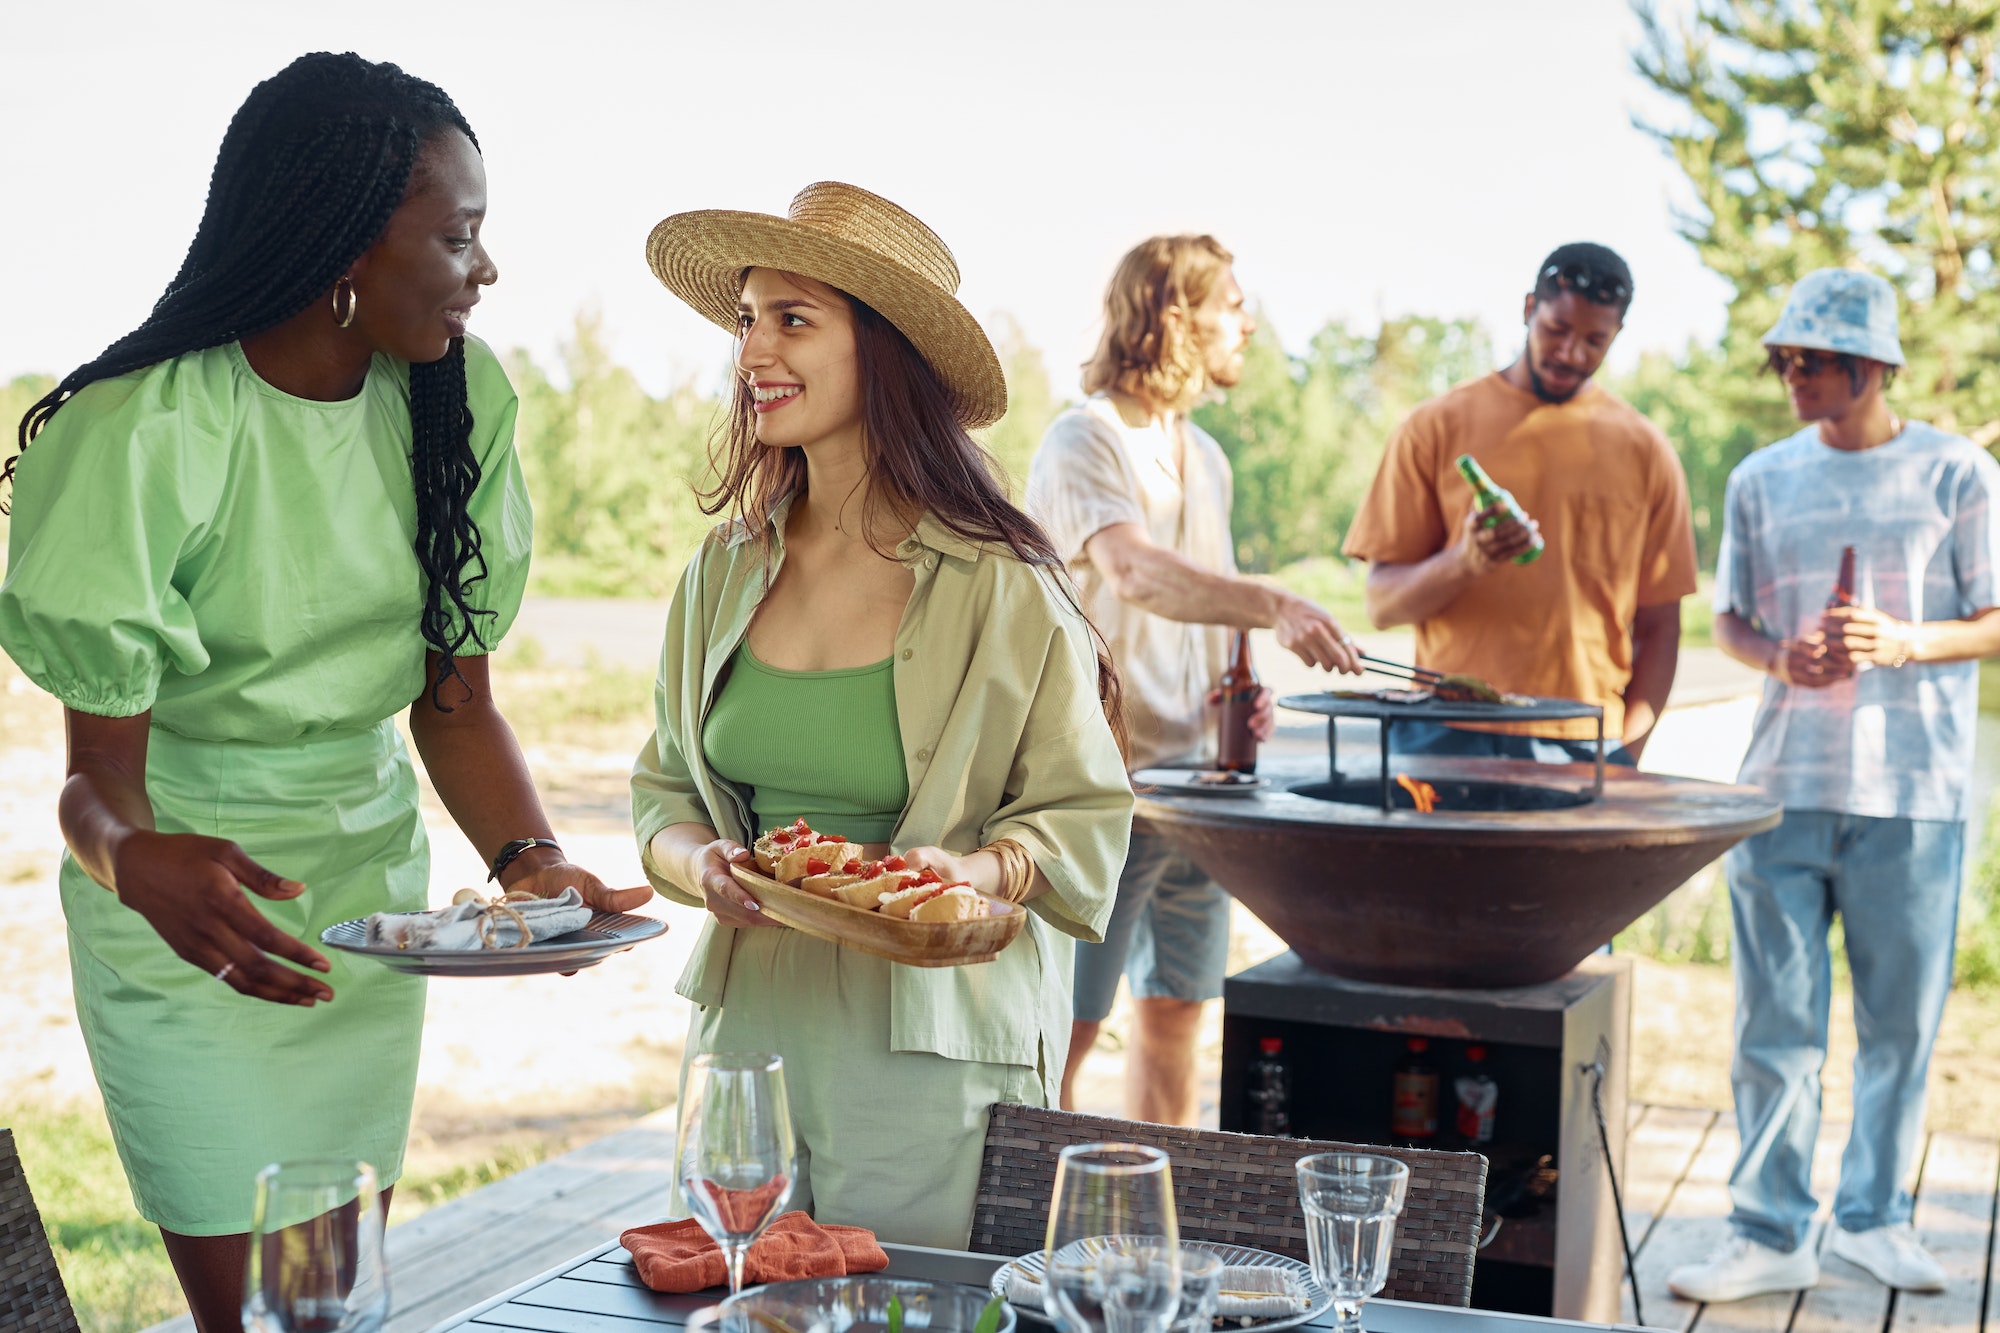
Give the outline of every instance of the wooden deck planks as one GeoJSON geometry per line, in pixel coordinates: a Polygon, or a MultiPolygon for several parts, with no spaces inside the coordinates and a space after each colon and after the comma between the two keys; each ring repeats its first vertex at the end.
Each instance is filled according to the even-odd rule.
{"type": "MultiPolygon", "coordinates": [[[[1981,1307],[1989,1257],[1992,1251],[1996,1179],[2000,1179],[2000,1142],[1952,1133],[1931,1134],[1918,1183],[1914,1225],[1922,1242],[1946,1269],[1947,1291],[1937,1295],[1897,1294],[1889,1333],[1978,1333],[1981,1326],[1981,1307]]],[[[1832,1260],[1828,1266],[1848,1267],[1844,1261],[1832,1260]]]]}
{"type": "Polygon", "coordinates": [[[1692,1327],[1700,1307],[1674,1298],[1666,1287],[1666,1277],[1673,1268],[1703,1258],[1721,1238],[1723,1221],[1730,1209],[1726,1181],[1739,1147],[1732,1115],[1718,1114],[1660,1216],[1651,1226],[1646,1241],[1638,1250],[1636,1261],[1647,1326],[1684,1331],[1692,1327]]]}
{"type": "MultiPolygon", "coordinates": [[[[1627,1230],[1636,1254],[1644,1256],[1647,1243],[1696,1160],[1720,1115],[1709,1109],[1648,1107],[1628,1132],[1626,1147],[1626,1176],[1623,1185],[1627,1230]]],[[[1636,1320],[1629,1283],[1622,1294],[1622,1319],[1636,1320]]],[[[1642,1284],[1647,1277],[1643,1263],[1640,1270],[1642,1284]]],[[[1678,1321],[1662,1326],[1679,1327],[1678,1321]]],[[[1642,1285],[1641,1298],[1649,1294],[1642,1285]]],[[[1667,1299],[1662,1287],[1660,1299],[1667,1299]]]]}
{"type": "MultiPolygon", "coordinates": [[[[1703,1257],[1720,1238],[1729,1206],[1726,1182],[1738,1145],[1732,1116],[1716,1115],[1706,1132],[1699,1129],[1705,1114],[1652,1106],[1633,1124],[1628,1141],[1627,1221],[1638,1249],[1638,1268],[1648,1325],[1691,1333],[1982,1333],[2000,1325],[2000,1295],[1989,1290],[1994,1255],[1996,1190],[2000,1190],[2000,1141],[1956,1134],[1930,1135],[1919,1175],[1915,1223],[1920,1237],[1946,1267],[1949,1287],[1940,1295],[1891,1294],[1870,1276],[1823,1249],[1821,1282],[1812,1290],[1702,1308],[1673,1298],[1664,1287],[1670,1269],[1703,1257]]],[[[1820,1219],[1826,1226],[1849,1125],[1825,1123],[1815,1151],[1814,1190],[1825,1203],[1820,1219]]],[[[1624,1317],[1633,1318],[1628,1295],[1624,1317]]]]}
{"type": "MultiPolygon", "coordinates": [[[[1801,1293],[1789,1292],[1700,1307],[1698,1327],[1703,1333],[1788,1333],[1801,1305],[1801,1293]]],[[[1846,1123],[1823,1123],[1815,1148],[1810,1187],[1821,1201],[1829,1199],[1838,1177],[1839,1158],[1847,1136],[1846,1123]]],[[[1726,1232],[1720,1218],[1726,1218],[1729,1209],[1725,1187],[1723,1207],[1717,1221],[1706,1230],[1711,1245],[1722,1240],[1726,1232]]],[[[1871,1324],[1854,1329],[1851,1333],[1879,1333],[1884,1309],[1878,1306],[1871,1324]]]]}

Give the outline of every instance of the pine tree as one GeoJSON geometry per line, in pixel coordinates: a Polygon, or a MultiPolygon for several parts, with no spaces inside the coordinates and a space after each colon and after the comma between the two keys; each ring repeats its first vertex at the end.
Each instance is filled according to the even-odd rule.
{"type": "Polygon", "coordinates": [[[1776,384],[1751,378],[1765,358],[1757,340],[1773,325],[1792,282],[1815,267],[1861,266],[1889,278],[1902,291],[1902,341],[1908,364],[1890,396],[1897,410],[1992,445],[2000,440],[2000,117],[2000,0],[1699,0],[1690,20],[1670,25],[1648,0],[1634,0],[1644,35],[1634,60],[1639,72],[1687,113],[1674,125],[1648,125],[1685,172],[1697,204],[1676,220],[1707,265],[1735,288],[1724,345],[1729,373],[1716,378],[1716,390],[1769,441],[1795,429],[1776,384]]]}

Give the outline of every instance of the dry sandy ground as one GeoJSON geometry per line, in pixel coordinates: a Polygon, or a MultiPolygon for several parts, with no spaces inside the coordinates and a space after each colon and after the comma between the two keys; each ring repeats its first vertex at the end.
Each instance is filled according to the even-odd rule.
{"type": "MultiPolygon", "coordinates": [[[[581,1142],[672,1100],[687,1010],[672,988],[699,922],[697,913],[658,902],[647,909],[671,921],[669,935],[574,977],[433,982],[409,1169],[420,1176],[503,1155],[524,1162],[581,1142]]],[[[0,921],[0,1098],[0,1109],[26,1100],[88,1103],[97,1097],[74,1018],[54,875],[61,842],[52,816],[61,773],[60,711],[0,658],[0,921]]],[[[638,863],[626,828],[625,774],[637,737],[629,711],[607,716],[571,713],[522,725],[531,757],[568,850],[611,880],[638,883],[638,863]]],[[[1725,1107],[1732,996],[1727,968],[1665,965],[1641,958],[1638,965],[1633,1052],[1633,1094],[1660,1103],[1725,1107]]],[[[1934,1126],[1991,1134],[2000,1114],[2000,1005],[1963,992],[1953,999],[1936,1067],[1931,1119],[1934,1126]]],[[[1735,764],[1727,749],[1748,715],[1740,706],[1685,710],[1681,735],[1660,737],[1658,763],[1695,771],[1735,764]]],[[[434,901],[481,879],[482,869],[434,801],[426,808],[434,839],[434,901]]],[[[1116,1113],[1121,1103],[1123,1007],[1085,1067],[1081,1093],[1088,1107],[1116,1113]]],[[[502,674],[504,695],[622,689],[632,684],[563,668],[517,669],[502,674]]],[[[1846,1116],[1853,1033],[1842,1002],[1826,1079],[1829,1116],[1846,1116]]],[[[1241,967],[1280,950],[1279,941],[1239,907],[1232,962],[1241,967]]],[[[1205,1032],[1206,1118],[1211,1125],[1221,1015],[1213,1005],[1205,1032]]]]}

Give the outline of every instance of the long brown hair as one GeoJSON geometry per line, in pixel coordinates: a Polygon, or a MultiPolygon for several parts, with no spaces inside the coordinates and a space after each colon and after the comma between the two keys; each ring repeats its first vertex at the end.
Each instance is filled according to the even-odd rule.
{"type": "MultiPolygon", "coordinates": [[[[861,522],[871,548],[886,559],[894,556],[875,545],[875,534],[926,513],[969,543],[1004,545],[1015,558],[1042,571],[1089,628],[1096,650],[1099,698],[1123,755],[1127,750],[1121,683],[1102,636],[1083,610],[1057,549],[1037,522],[1011,502],[998,480],[998,461],[959,423],[949,392],[906,336],[892,322],[859,299],[843,292],[853,315],[862,403],[864,461],[871,480],[861,522]]],[[[758,441],[750,386],[738,375],[732,400],[710,443],[714,486],[696,490],[703,512],[741,521],[768,559],[772,541],[770,517],[786,498],[805,493],[807,473],[804,449],[794,446],[775,448],[758,441]]]]}
{"type": "Polygon", "coordinates": [[[1194,406],[1208,387],[1205,356],[1192,322],[1194,311],[1209,295],[1233,261],[1233,255],[1210,235],[1154,236],[1136,246],[1122,258],[1104,295],[1104,329],[1097,349],[1083,367],[1083,388],[1087,394],[1112,390],[1181,413],[1194,406]],[[1174,309],[1181,313],[1176,321],[1167,317],[1174,309]]]}

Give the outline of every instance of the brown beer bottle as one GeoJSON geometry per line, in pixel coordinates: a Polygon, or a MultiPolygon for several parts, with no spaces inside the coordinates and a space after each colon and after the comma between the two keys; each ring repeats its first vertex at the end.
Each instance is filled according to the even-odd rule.
{"type": "Polygon", "coordinates": [[[1852,545],[1843,547],[1837,584],[1826,604],[1828,610],[1858,605],[1855,589],[1856,548],[1852,545]]]}
{"type": "Polygon", "coordinates": [[[1218,746],[1218,767],[1224,771],[1255,773],[1258,742],[1250,726],[1260,685],[1250,659],[1248,631],[1238,630],[1233,634],[1231,660],[1220,680],[1221,701],[1218,746]]]}

